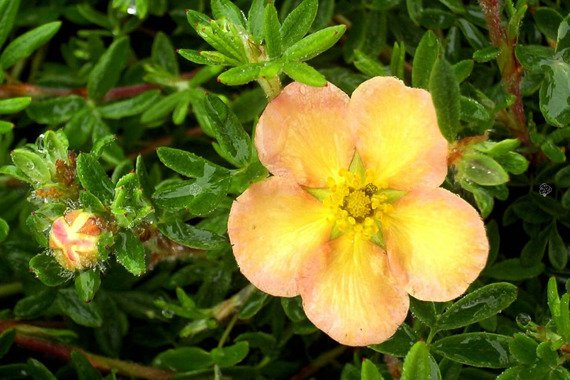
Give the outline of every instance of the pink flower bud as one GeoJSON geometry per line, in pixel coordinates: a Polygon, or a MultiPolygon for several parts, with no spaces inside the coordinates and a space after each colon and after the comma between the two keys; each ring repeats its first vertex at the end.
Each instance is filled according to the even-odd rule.
{"type": "Polygon", "coordinates": [[[64,216],[57,218],[53,223],[49,238],[49,247],[53,250],[55,258],[60,265],[69,271],[82,270],[93,266],[97,263],[98,257],[98,249],[97,244],[101,230],[97,222],[97,217],[93,214],[80,209],[71,211],[64,216]]]}

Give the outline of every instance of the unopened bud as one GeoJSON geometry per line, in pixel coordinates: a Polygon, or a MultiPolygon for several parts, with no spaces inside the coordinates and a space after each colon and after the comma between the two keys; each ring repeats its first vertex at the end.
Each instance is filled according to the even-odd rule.
{"type": "Polygon", "coordinates": [[[70,271],[80,270],[94,266],[97,262],[98,258],[98,249],[97,245],[101,230],[97,223],[97,218],[94,214],[80,210],[74,210],[56,219],[53,223],[49,238],[49,247],[53,250],[56,261],[63,267],[70,271]]]}

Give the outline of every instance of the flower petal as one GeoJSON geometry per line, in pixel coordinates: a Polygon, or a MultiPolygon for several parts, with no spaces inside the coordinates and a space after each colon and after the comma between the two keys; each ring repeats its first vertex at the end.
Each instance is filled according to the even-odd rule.
{"type": "Polygon", "coordinates": [[[322,204],[299,187],[292,179],[283,177],[272,177],[253,185],[233,202],[228,221],[228,232],[236,259],[242,273],[256,286],[263,291],[276,296],[293,296],[298,294],[296,282],[301,265],[307,255],[314,250],[330,236],[332,221],[329,217],[330,212],[322,204]]]}
{"type": "Polygon", "coordinates": [[[294,82],[284,88],[280,95],[269,104],[261,116],[256,130],[255,141],[260,160],[273,174],[279,176],[292,175],[299,184],[311,187],[324,187],[328,177],[338,178],[339,169],[348,168],[354,153],[354,142],[348,122],[348,96],[341,90],[329,83],[324,87],[312,87],[294,82]]]}
{"type": "Polygon", "coordinates": [[[363,346],[384,341],[391,337],[406,317],[409,305],[409,298],[404,289],[396,285],[387,267],[386,255],[379,247],[364,240],[345,235],[322,246],[310,258],[299,280],[299,289],[307,316],[317,327],[342,344],[353,346],[363,346]]]}
{"type": "Polygon", "coordinates": [[[438,127],[435,110],[429,93],[424,90],[406,87],[401,80],[390,77],[376,77],[361,84],[353,93],[350,104],[350,117],[353,122],[357,149],[374,182],[392,189],[407,190],[422,187],[437,187],[444,181],[447,171],[447,144],[438,127]]]}
{"type": "Polygon", "coordinates": [[[394,204],[394,209],[388,214],[385,222],[384,231],[390,267],[395,275],[405,283],[409,294],[421,300],[438,301],[447,301],[460,296],[477,277],[486,264],[489,248],[484,225],[479,215],[473,207],[458,196],[442,188],[412,191],[394,204]]]}

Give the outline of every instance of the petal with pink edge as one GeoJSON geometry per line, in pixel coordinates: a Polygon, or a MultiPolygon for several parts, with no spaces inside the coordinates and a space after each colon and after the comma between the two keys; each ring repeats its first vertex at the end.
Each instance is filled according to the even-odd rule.
{"type": "Polygon", "coordinates": [[[435,110],[429,93],[424,90],[406,87],[402,81],[392,77],[376,77],[361,84],[353,93],[350,104],[350,116],[355,133],[357,150],[370,174],[372,180],[376,183],[392,189],[403,190],[425,187],[437,187],[444,181],[447,171],[447,144],[438,127],[435,110]]]}
{"type": "Polygon", "coordinates": [[[474,208],[458,196],[442,188],[417,190],[408,194],[394,204],[394,209],[387,216],[384,231],[390,267],[397,278],[401,279],[409,294],[421,300],[442,302],[453,299],[461,295],[478,276],[486,264],[489,248],[488,242],[483,221],[474,208]]]}
{"type": "Polygon", "coordinates": [[[299,187],[292,179],[283,177],[270,177],[264,181],[251,185],[233,204],[229,215],[228,232],[234,254],[241,271],[253,284],[263,291],[276,296],[294,296],[298,294],[296,282],[301,266],[307,255],[328,239],[332,225],[329,212],[322,204],[299,187]]]}
{"type": "Polygon", "coordinates": [[[376,245],[364,240],[344,235],[339,238],[321,246],[315,255],[311,256],[299,280],[299,288],[303,302],[304,309],[308,317],[316,326],[338,342],[351,346],[363,346],[383,342],[391,337],[406,317],[409,305],[409,298],[404,289],[396,284],[387,267],[385,253],[376,245]]]}
{"type": "Polygon", "coordinates": [[[348,108],[349,98],[345,93],[330,83],[323,87],[312,87],[294,82],[284,88],[280,95],[270,102],[261,116],[256,130],[255,141],[260,160],[273,174],[279,176],[292,175],[299,184],[310,187],[324,187],[328,177],[337,178],[339,170],[348,167],[354,154],[353,136],[348,123],[348,108]]]}

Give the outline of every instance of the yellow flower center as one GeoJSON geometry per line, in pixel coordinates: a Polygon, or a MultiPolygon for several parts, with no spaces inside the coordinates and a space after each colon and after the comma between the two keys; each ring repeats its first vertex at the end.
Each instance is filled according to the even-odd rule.
{"type": "Polygon", "coordinates": [[[323,201],[324,206],[331,209],[335,222],[333,233],[333,238],[344,233],[352,233],[357,234],[366,239],[372,239],[377,242],[381,242],[382,238],[379,234],[380,230],[380,224],[384,213],[390,209],[391,205],[387,201],[387,197],[379,192],[380,188],[359,174],[345,170],[341,170],[340,177],[336,180],[330,179],[328,184],[331,191],[329,195],[323,201]]]}
{"type": "Polygon", "coordinates": [[[373,212],[372,205],[372,201],[371,196],[366,193],[363,189],[356,190],[352,189],[349,189],[349,194],[345,196],[343,204],[341,208],[347,211],[349,215],[357,221],[361,222],[367,217],[371,216],[373,212]]]}

